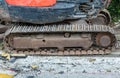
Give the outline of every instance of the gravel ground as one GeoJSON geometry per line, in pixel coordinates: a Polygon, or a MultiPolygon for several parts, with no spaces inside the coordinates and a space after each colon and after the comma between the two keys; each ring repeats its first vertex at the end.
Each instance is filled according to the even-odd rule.
{"type": "Polygon", "coordinates": [[[100,57],[94,56],[29,56],[25,58],[19,58],[15,60],[15,58],[12,58],[12,61],[5,61],[5,60],[1,58],[0,63],[0,73],[4,73],[14,75],[14,78],[107,78],[105,77],[112,78],[119,78],[120,74],[120,58],[118,55],[117,57],[113,56],[107,57],[109,56],[98,56],[100,57]],[[35,68],[32,67],[35,66],[35,68]]]}

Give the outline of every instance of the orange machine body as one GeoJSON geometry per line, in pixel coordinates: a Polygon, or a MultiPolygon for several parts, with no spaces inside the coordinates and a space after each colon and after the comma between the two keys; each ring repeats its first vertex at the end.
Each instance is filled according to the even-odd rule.
{"type": "Polygon", "coordinates": [[[26,0],[28,1],[24,0],[6,0],[7,3],[12,5],[23,6],[41,6],[39,7],[51,6],[55,4],[56,2],[56,0],[26,0]]]}

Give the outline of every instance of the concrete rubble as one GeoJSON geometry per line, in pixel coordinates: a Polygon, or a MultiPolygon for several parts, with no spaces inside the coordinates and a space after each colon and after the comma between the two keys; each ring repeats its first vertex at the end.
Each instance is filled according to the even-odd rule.
{"type": "Polygon", "coordinates": [[[105,77],[114,78],[119,78],[120,74],[120,57],[111,57],[105,56],[107,57],[98,56],[100,57],[94,56],[60,56],[28,56],[25,58],[11,58],[11,60],[1,59],[0,60],[0,73],[6,73],[4,74],[14,75],[14,78],[107,78],[105,77]]]}

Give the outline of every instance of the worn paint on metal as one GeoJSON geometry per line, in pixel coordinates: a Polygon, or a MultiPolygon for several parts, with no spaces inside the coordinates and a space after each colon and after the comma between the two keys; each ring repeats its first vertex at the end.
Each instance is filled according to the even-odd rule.
{"type": "Polygon", "coordinates": [[[105,8],[104,4],[106,3],[101,1],[103,0],[57,0],[57,2],[54,6],[48,7],[34,7],[20,6],[16,6],[10,5],[5,2],[5,0],[0,0],[0,18],[8,21],[19,22],[38,23],[36,24],[39,24],[50,23],[62,21],[68,19],[70,19],[85,18],[89,17],[91,18],[97,16],[98,12],[104,8],[105,8]]]}

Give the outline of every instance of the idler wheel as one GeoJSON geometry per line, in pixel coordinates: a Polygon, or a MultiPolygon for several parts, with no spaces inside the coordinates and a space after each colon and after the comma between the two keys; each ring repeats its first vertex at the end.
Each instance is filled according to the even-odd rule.
{"type": "Polygon", "coordinates": [[[96,45],[102,47],[108,47],[112,45],[112,43],[113,39],[111,34],[109,33],[98,33],[96,36],[96,45]]]}
{"type": "Polygon", "coordinates": [[[100,13],[97,17],[91,20],[91,23],[97,25],[107,25],[107,19],[105,15],[101,14],[100,13]]]}

